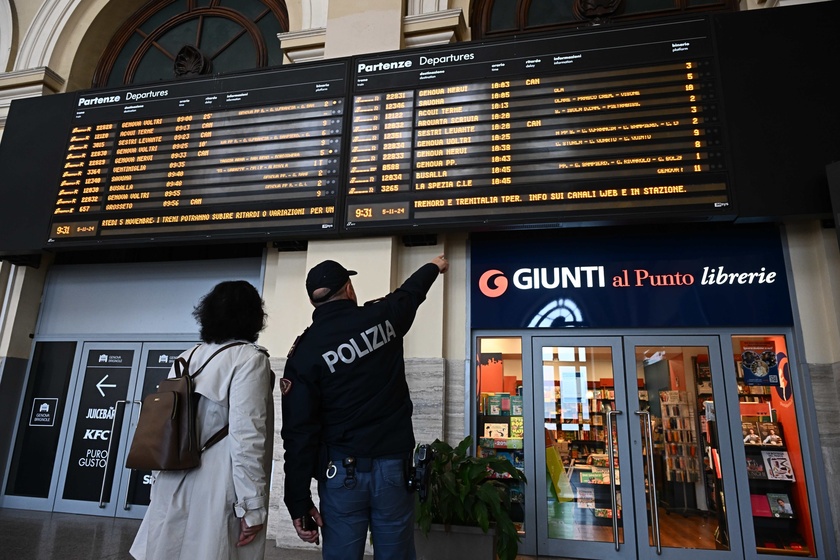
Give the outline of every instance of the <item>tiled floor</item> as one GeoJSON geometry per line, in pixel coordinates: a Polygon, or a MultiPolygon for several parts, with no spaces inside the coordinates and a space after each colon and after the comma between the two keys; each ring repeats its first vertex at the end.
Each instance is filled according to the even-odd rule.
{"type": "MultiPolygon", "coordinates": [[[[130,560],[128,552],[140,522],[136,520],[131,520],[79,515],[8,509],[0,509],[0,560],[130,560]]],[[[279,549],[269,545],[265,556],[265,560],[321,560],[320,549],[308,551],[279,549]]]]}
{"type": "MultiPolygon", "coordinates": [[[[128,552],[141,521],[103,517],[0,508],[0,560],[131,560],[128,552]]],[[[320,547],[311,550],[283,549],[268,545],[264,560],[321,560],[320,547]]],[[[518,556],[516,560],[537,560],[533,557],[518,556]]]]}

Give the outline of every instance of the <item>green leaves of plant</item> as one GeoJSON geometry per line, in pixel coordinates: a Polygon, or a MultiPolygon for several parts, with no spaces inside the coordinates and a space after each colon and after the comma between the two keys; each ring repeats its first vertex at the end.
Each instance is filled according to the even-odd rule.
{"type": "Polygon", "coordinates": [[[510,503],[507,486],[498,479],[504,478],[525,483],[525,476],[505,458],[496,456],[480,457],[471,456],[472,437],[468,436],[454,448],[445,442],[436,439],[431,445],[434,455],[430,466],[431,472],[428,499],[423,503],[417,502],[417,524],[426,535],[432,524],[479,526],[485,533],[489,531],[491,524],[495,526],[497,553],[500,560],[513,560],[516,555],[520,538],[515,525],[511,520],[509,514],[510,503]]]}

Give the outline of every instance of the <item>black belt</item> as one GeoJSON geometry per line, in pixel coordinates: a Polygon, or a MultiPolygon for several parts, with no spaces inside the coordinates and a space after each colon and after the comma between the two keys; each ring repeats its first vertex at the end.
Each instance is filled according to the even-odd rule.
{"type": "Polygon", "coordinates": [[[409,458],[409,451],[397,454],[385,455],[373,458],[367,458],[348,456],[336,456],[330,458],[330,462],[336,466],[345,466],[349,462],[354,463],[356,472],[372,472],[373,462],[377,460],[391,460],[398,459],[403,460],[409,458]]]}

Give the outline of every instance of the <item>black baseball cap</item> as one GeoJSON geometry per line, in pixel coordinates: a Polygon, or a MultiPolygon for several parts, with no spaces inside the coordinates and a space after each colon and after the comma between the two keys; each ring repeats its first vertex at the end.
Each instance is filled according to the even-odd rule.
{"type": "Polygon", "coordinates": [[[312,268],[309,272],[306,279],[306,289],[311,301],[316,303],[328,300],[337,291],[344,286],[351,276],[358,273],[352,270],[348,270],[340,264],[332,260],[325,260],[312,268]],[[327,288],[328,292],[316,299],[313,296],[313,292],[323,288],[327,288]]]}

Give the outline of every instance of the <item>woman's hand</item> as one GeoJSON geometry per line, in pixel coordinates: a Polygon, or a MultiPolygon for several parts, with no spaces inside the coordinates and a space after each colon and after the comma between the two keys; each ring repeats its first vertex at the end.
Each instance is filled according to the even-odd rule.
{"type": "Polygon", "coordinates": [[[264,528],[264,524],[261,524],[249,527],[244,518],[240,518],[240,529],[239,538],[236,546],[241,547],[250,544],[255,538],[260,531],[264,528]]]}

